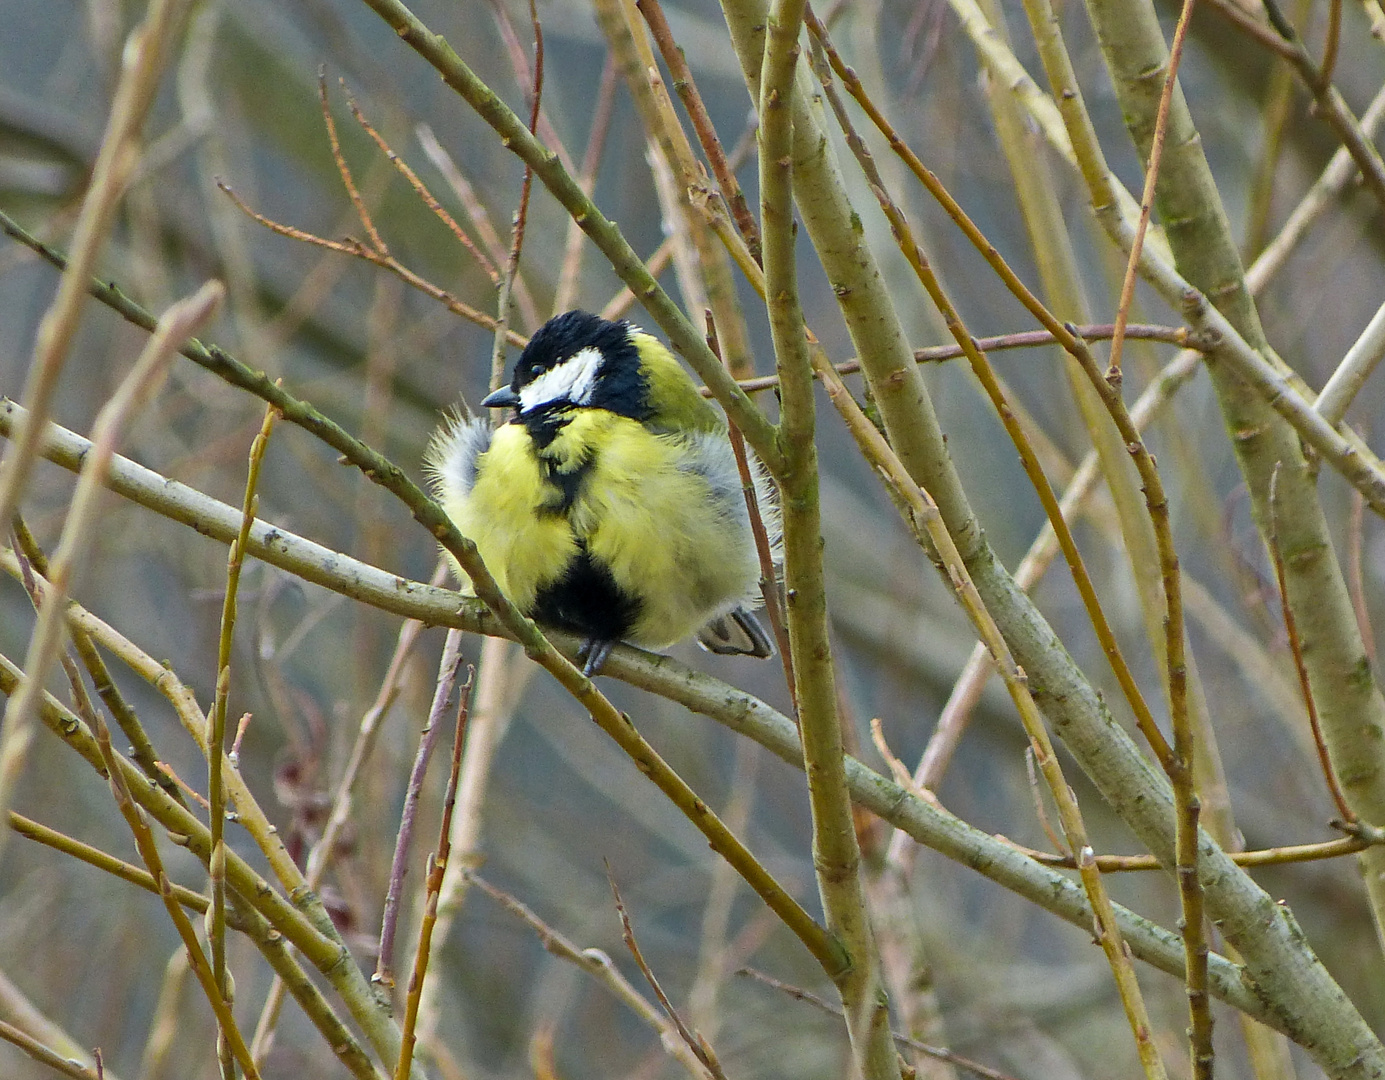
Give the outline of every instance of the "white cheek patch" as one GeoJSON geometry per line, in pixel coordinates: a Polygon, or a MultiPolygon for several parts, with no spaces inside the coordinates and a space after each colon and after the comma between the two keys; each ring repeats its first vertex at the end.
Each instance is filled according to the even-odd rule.
{"type": "Polygon", "coordinates": [[[586,347],[547,371],[522,388],[519,393],[521,413],[553,402],[566,401],[576,405],[589,404],[592,397],[597,374],[605,358],[596,347],[586,347]]]}

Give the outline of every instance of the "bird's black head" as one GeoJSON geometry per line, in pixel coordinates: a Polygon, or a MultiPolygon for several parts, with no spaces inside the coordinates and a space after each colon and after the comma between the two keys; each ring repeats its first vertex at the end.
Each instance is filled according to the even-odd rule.
{"type": "Polygon", "coordinates": [[[644,421],[649,415],[647,378],[641,369],[641,358],[628,324],[612,322],[578,309],[552,318],[535,333],[517,361],[510,384],[483,400],[483,406],[515,406],[521,420],[543,420],[562,410],[576,408],[599,408],[644,421]]]}

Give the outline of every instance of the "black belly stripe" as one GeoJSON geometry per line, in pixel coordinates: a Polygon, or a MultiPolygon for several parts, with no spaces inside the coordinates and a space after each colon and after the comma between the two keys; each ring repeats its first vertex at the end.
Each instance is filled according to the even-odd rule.
{"type": "Polygon", "coordinates": [[[576,460],[561,461],[547,453],[549,446],[571,419],[570,409],[561,405],[537,409],[531,414],[511,422],[523,424],[528,431],[536,449],[544,485],[544,493],[535,510],[541,517],[560,517],[569,513],[579,497],[583,484],[595,466],[595,448],[585,445],[576,460]]]}
{"type": "Polygon", "coordinates": [[[609,641],[625,640],[638,618],[641,608],[640,600],[619,587],[608,568],[592,559],[583,546],[558,581],[539,590],[529,614],[538,622],[570,631],[591,638],[609,641]]]}
{"type": "Polygon", "coordinates": [[[580,493],[583,484],[594,468],[594,455],[588,452],[572,468],[564,469],[556,462],[546,458],[541,458],[545,488],[545,495],[539,507],[539,514],[546,516],[564,516],[570,512],[580,493]]]}

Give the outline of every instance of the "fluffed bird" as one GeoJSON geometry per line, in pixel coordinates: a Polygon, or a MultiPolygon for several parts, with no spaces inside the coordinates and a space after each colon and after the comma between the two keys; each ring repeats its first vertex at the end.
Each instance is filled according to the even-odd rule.
{"type": "MultiPolygon", "coordinates": [[[[452,416],[435,435],[424,460],[436,498],[462,534],[470,538],[501,589],[518,608],[539,623],[582,635],[585,674],[595,674],[618,641],[660,650],[697,632],[699,642],[713,652],[768,657],[774,650],[751,610],[758,605],[760,566],[740,475],[721,412],[701,396],[696,384],[663,344],[637,327],[576,310],[554,317],[536,332],[517,360],[511,381],[481,401],[484,407],[513,409],[510,420],[493,429],[484,417],[452,416]]],[[[759,507],[776,560],[780,539],[778,503],[763,467],[751,459],[759,507]]],[[[455,564],[465,593],[471,584],[455,564]]]]}

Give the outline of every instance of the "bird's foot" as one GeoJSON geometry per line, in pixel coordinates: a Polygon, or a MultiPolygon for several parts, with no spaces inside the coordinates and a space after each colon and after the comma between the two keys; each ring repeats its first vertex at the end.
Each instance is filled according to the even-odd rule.
{"type": "Polygon", "coordinates": [[[617,642],[612,640],[593,638],[586,641],[578,650],[578,660],[584,660],[583,675],[590,678],[599,673],[602,666],[617,642]]]}

